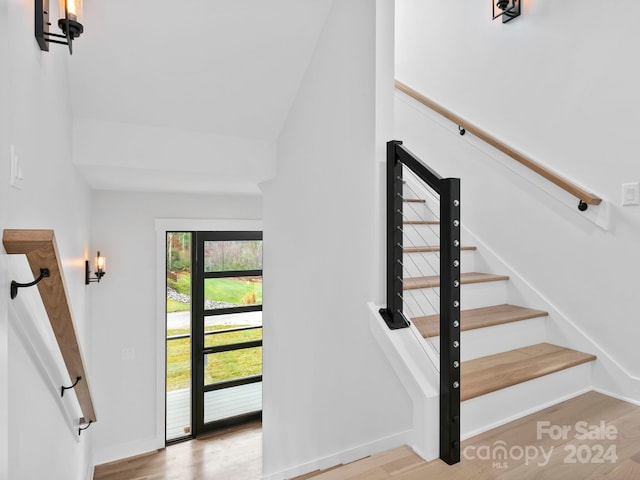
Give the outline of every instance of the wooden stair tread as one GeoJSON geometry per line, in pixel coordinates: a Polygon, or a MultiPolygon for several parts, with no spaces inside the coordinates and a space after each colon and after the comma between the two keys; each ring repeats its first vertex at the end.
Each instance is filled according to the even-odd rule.
{"type": "MultiPolygon", "coordinates": [[[[403,281],[403,289],[406,290],[424,288],[440,287],[440,275],[431,276],[406,278],[403,281]]],[[[461,284],[467,284],[488,282],[506,280],[510,278],[505,275],[499,275],[474,272],[467,273],[463,273],[460,278],[461,284]]]]}
{"type": "MultiPolygon", "coordinates": [[[[421,253],[440,252],[440,246],[419,246],[417,247],[405,247],[403,250],[404,253],[421,253]]],[[[477,246],[461,246],[459,250],[477,250],[477,246]]]]}
{"type": "MultiPolygon", "coordinates": [[[[465,331],[535,318],[547,316],[549,312],[506,304],[479,308],[461,311],[461,331],[465,331]]],[[[440,314],[431,315],[412,318],[413,323],[420,332],[425,338],[439,336],[440,320],[440,314]]]]}
{"type": "Polygon", "coordinates": [[[547,343],[542,343],[463,362],[461,366],[461,400],[464,401],[521,383],[572,367],[595,360],[597,356],[547,343]]]}
{"type": "Polygon", "coordinates": [[[440,221],[438,220],[403,220],[403,224],[406,225],[440,225],[440,221]]]}

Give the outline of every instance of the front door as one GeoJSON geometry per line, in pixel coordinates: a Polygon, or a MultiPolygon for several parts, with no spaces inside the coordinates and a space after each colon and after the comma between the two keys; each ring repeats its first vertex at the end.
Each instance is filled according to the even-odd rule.
{"type": "Polygon", "coordinates": [[[193,315],[192,340],[192,392],[193,432],[196,436],[211,430],[261,418],[262,404],[262,232],[227,231],[223,232],[195,232],[193,259],[192,311],[193,315]]]}

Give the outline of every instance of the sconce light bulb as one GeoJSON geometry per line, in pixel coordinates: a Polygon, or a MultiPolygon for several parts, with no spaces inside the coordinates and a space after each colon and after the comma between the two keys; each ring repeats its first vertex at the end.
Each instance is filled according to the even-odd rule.
{"type": "Polygon", "coordinates": [[[77,8],[75,0],[67,0],[67,12],[69,16],[70,19],[77,20],[77,8]]]}
{"type": "Polygon", "coordinates": [[[101,256],[99,250],[95,259],[95,269],[97,273],[101,273],[104,272],[105,266],[105,257],[101,256]]]}

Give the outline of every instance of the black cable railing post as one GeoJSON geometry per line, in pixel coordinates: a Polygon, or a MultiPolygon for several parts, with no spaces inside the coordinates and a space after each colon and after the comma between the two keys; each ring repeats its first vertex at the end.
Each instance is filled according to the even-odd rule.
{"type": "Polygon", "coordinates": [[[440,272],[440,407],[440,458],[450,465],[460,462],[460,263],[460,180],[456,178],[441,179],[440,198],[441,243],[440,272]]]}
{"type": "Polygon", "coordinates": [[[403,234],[402,230],[403,224],[403,173],[402,164],[399,160],[396,151],[396,145],[402,145],[401,141],[393,141],[387,142],[387,270],[387,308],[380,309],[380,313],[390,329],[398,329],[407,327],[408,325],[403,315],[403,305],[402,301],[403,289],[403,270],[402,266],[403,252],[403,234]]]}
{"type": "Polygon", "coordinates": [[[440,415],[440,458],[448,464],[454,464],[460,462],[460,273],[460,240],[461,236],[460,215],[460,178],[444,179],[403,146],[401,141],[389,141],[387,146],[387,306],[379,311],[390,329],[408,328],[409,324],[403,312],[403,165],[408,168],[440,197],[440,415]]]}

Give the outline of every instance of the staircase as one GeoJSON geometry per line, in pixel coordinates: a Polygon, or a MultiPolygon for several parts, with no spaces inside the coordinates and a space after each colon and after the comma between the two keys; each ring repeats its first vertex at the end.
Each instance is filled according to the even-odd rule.
{"type": "MultiPolygon", "coordinates": [[[[548,343],[545,325],[548,315],[545,311],[509,303],[510,292],[509,277],[498,273],[475,271],[476,258],[481,252],[474,246],[465,244],[463,234],[461,250],[461,272],[460,276],[461,300],[460,324],[461,364],[460,398],[461,402],[461,436],[465,438],[590,389],[590,369],[588,364],[596,360],[596,356],[548,343]]],[[[438,309],[440,280],[439,273],[439,222],[433,207],[424,198],[406,198],[416,195],[417,187],[404,186],[403,253],[403,291],[404,312],[421,336],[427,347],[437,352],[439,348],[440,320],[438,309]]]]}

